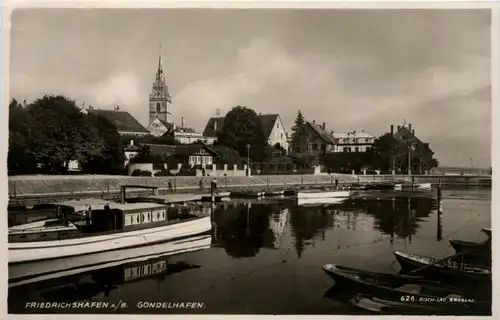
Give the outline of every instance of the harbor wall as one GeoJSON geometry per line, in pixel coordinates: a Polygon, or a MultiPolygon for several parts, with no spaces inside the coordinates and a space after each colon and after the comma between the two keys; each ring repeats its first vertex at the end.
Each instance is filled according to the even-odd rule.
{"type": "MultiPolygon", "coordinates": [[[[170,181],[175,192],[191,192],[200,189],[200,180],[202,180],[205,191],[210,187],[210,182],[214,177],[177,176],[173,177],[143,177],[85,175],[81,176],[19,176],[9,177],[9,205],[28,205],[48,203],[61,199],[70,199],[86,197],[94,197],[114,199],[120,194],[120,185],[145,185],[158,187],[161,191],[167,190],[170,181]]],[[[455,176],[429,175],[415,176],[391,175],[360,175],[338,174],[321,174],[319,175],[286,175],[230,176],[217,178],[219,188],[224,189],[247,188],[253,187],[268,188],[299,186],[317,186],[334,185],[336,178],[340,184],[347,184],[369,182],[396,182],[419,183],[423,182],[440,183],[444,185],[479,186],[491,186],[491,176],[455,176]]],[[[137,195],[149,194],[149,191],[140,191],[136,189],[129,192],[129,194],[137,195]]]]}

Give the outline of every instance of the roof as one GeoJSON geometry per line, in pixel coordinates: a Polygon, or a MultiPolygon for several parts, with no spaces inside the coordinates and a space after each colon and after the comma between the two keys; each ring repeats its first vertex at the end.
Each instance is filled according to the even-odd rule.
{"type": "Polygon", "coordinates": [[[279,116],[278,114],[266,114],[262,115],[260,114],[257,116],[261,123],[263,133],[267,139],[270,136],[272,131],[274,127],[274,125],[277,120],[279,116]]]}
{"type": "Polygon", "coordinates": [[[198,153],[202,148],[213,155],[217,155],[215,152],[205,145],[203,144],[178,145],[169,145],[151,144],[147,144],[150,148],[150,152],[153,154],[164,154],[168,156],[177,155],[190,155],[198,153]]]}
{"type": "Polygon", "coordinates": [[[217,137],[217,132],[222,128],[224,121],[224,117],[213,117],[208,120],[208,121],[206,126],[203,132],[203,136],[210,137],[217,137]],[[217,126],[217,130],[215,130],[215,123],[217,126]]]}
{"type": "MultiPolygon", "coordinates": [[[[202,134],[207,137],[216,137],[218,131],[220,131],[223,125],[225,117],[211,117],[208,121],[206,126],[202,134]],[[215,123],[217,123],[217,131],[214,127],[215,123]]],[[[279,116],[279,114],[260,114],[256,116],[261,121],[262,131],[267,139],[270,135],[275,123],[279,116]]]]}
{"type": "Polygon", "coordinates": [[[158,118],[157,118],[165,127],[168,131],[172,130],[174,128],[174,124],[172,123],[170,123],[166,121],[162,120],[158,118]]]}
{"type": "Polygon", "coordinates": [[[325,142],[329,144],[334,144],[334,142],[333,137],[326,132],[321,126],[315,123],[307,122],[306,122],[317,135],[325,142]]]}
{"type": "Polygon", "coordinates": [[[124,151],[132,151],[130,152],[136,151],[140,151],[140,147],[137,145],[129,145],[131,144],[127,145],[124,149],[124,151]]]}
{"type": "Polygon", "coordinates": [[[196,133],[196,131],[194,129],[186,127],[176,127],[175,132],[188,133],[196,133]]]}
{"type": "Polygon", "coordinates": [[[348,133],[342,132],[333,132],[332,136],[334,137],[332,138],[374,138],[374,136],[370,134],[363,131],[359,132],[358,131],[355,131],[351,132],[346,132],[348,133]]]}
{"type": "Polygon", "coordinates": [[[114,124],[117,128],[118,132],[143,133],[148,133],[148,130],[143,126],[129,113],[125,111],[107,110],[99,109],[95,109],[88,112],[104,117],[114,124]]]}
{"type": "Polygon", "coordinates": [[[409,128],[403,125],[398,128],[394,134],[394,137],[399,140],[402,140],[406,142],[411,141],[411,143],[423,143],[411,132],[410,132],[409,128]]]}

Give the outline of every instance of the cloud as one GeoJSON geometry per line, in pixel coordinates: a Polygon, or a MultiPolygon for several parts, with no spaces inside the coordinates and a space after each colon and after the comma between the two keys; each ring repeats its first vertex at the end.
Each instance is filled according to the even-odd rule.
{"type": "Polygon", "coordinates": [[[96,84],[89,85],[88,95],[93,96],[99,106],[105,106],[128,105],[133,106],[139,104],[144,98],[140,89],[140,79],[133,73],[130,72],[126,73],[121,73],[113,75],[102,81],[96,84]]]}

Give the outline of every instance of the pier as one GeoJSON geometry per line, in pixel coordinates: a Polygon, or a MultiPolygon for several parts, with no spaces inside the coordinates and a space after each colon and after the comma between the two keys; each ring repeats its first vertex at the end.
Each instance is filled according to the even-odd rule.
{"type": "MultiPolygon", "coordinates": [[[[208,188],[200,190],[198,181],[203,180],[204,185],[208,185],[214,177],[175,176],[171,177],[142,177],[85,175],[81,176],[15,176],[9,177],[9,206],[29,206],[53,203],[55,201],[93,197],[109,200],[121,200],[121,185],[134,185],[149,186],[157,189],[159,193],[171,196],[185,193],[196,194],[197,198],[208,194],[208,188]],[[173,187],[169,194],[168,186],[169,181],[173,187]]],[[[252,190],[259,191],[275,189],[280,190],[294,188],[309,188],[331,186],[335,186],[337,180],[339,185],[350,185],[359,183],[403,182],[412,183],[431,183],[435,185],[439,181],[443,186],[456,185],[467,187],[480,186],[491,186],[491,176],[457,176],[435,175],[361,175],[339,174],[323,174],[319,175],[275,175],[243,177],[218,177],[218,188],[225,191],[233,191],[252,190]]],[[[151,196],[151,191],[140,188],[131,188],[126,192],[133,197],[151,196]]]]}

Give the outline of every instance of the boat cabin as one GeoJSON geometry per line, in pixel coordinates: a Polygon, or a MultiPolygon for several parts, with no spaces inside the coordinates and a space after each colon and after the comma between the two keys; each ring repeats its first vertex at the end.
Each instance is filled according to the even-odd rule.
{"type": "Polygon", "coordinates": [[[60,240],[122,232],[157,227],[199,217],[199,211],[187,207],[177,207],[169,205],[148,202],[138,203],[120,203],[98,199],[86,199],[84,200],[75,200],[56,203],[56,218],[40,220],[16,226],[9,228],[9,242],[26,242],[60,240]]]}

